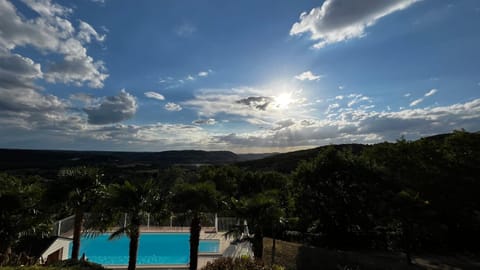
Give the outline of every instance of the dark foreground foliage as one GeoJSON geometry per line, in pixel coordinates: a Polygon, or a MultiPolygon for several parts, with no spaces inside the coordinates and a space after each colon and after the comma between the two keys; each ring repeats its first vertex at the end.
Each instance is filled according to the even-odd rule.
{"type": "Polygon", "coordinates": [[[89,270],[105,270],[105,269],[102,265],[95,263],[83,260],[79,260],[75,261],[76,260],[63,260],[65,261],[61,261],[53,263],[48,266],[62,269],[89,270]]]}
{"type": "Polygon", "coordinates": [[[222,257],[212,262],[208,262],[206,266],[200,269],[203,270],[283,270],[284,268],[280,266],[276,265],[272,266],[266,266],[260,261],[256,261],[252,259],[248,258],[238,258],[222,257]]]}

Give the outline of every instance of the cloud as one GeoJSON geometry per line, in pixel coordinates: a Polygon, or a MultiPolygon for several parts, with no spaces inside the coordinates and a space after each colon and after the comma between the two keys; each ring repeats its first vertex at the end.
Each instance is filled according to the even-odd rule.
{"type": "Polygon", "coordinates": [[[334,110],[340,107],[340,104],[336,103],[332,103],[334,104],[330,104],[325,112],[325,114],[329,114],[330,113],[334,110]]]}
{"type": "Polygon", "coordinates": [[[182,109],[182,107],[178,104],[171,102],[170,102],[165,105],[165,109],[169,111],[181,111],[182,109]]]}
{"type": "Polygon", "coordinates": [[[436,89],[432,89],[424,95],[426,96],[424,97],[428,97],[433,95],[437,93],[439,91],[436,89]]]}
{"type": "Polygon", "coordinates": [[[260,110],[265,111],[270,103],[272,102],[272,98],[268,97],[258,96],[249,96],[251,97],[244,98],[236,101],[236,103],[246,105],[253,108],[260,110]]]}
{"type": "Polygon", "coordinates": [[[75,101],[79,101],[88,106],[93,105],[96,101],[97,103],[99,99],[94,96],[90,94],[82,93],[75,93],[69,96],[70,100],[75,101]]]}
{"type": "Polygon", "coordinates": [[[325,120],[317,119],[287,121],[285,127],[260,130],[252,132],[232,133],[215,136],[216,141],[228,144],[233,148],[242,149],[246,151],[260,147],[264,149],[289,149],[296,147],[302,148],[335,143],[374,143],[384,141],[394,141],[404,134],[408,138],[417,138],[442,133],[450,132],[455,129],[465,128],[470,131],[477,131],[480,127],[480,98],[464,103],[459,103],[448,106],[434,107],[422,109],[410,109],[393,112],[389,111],[385,112],[367,111],[361,109],[345,111],[339,114],[334,118],[325,120]]]}
{"type": "Polygon", "coordinates": [[[36,63],[30,58],[24,57],[18,54],[9,54],[11,53],[2,54],[0,51],[0,88],[12,89],[19,88],[27,88],[32,89],[39,88],[34,85],[36,79],[39,79],[43,77],[40,64],[36,63]]]}
{"type": "Polygon", "coordinates": [[[53,55],[52,59],[60,58],[60,62],[52,62],[45,66],[44,77],[48,82],[56,82],[71,83],[78,86],[86,84],[94,88],[102,88],[104,80],[108,77],[104,63],[100,61],[96,61],[88,55],[85,45],[91,41],[92,37],[99,41],[103,40],[105,36],[100,35],[87,23],[80,20],[78,31],[68,19],[72,10],[46,0],[39,1],[31,0],[23,0],[27,7],[36,12],[38,16],[28,19],[17,11],[10,1],[0,0],[0,45],[0,50],[5,54],[11,54],[11,51],[18,47],[30,46],[37,50],[44,55],[53,55]]]}
{"type": "Polygon", "coordinates": [[[276,121],[277,127],[274,127],[273,130],[278,130],[289,127],[295,124],[295,121],[292,119],[284,119],[286,120],[282,120],[277,122],[276,121]]]}
{"type": "Polygon", "coordinates": [[[309,13],[303,12],[300,16],[300,20],[292,25],[289,35],[298,35],[309,32],[311,39],[317,41],[314,48],[321,48],[329,44],[340,42],[355,38],[359,38],[365,35],[365,29],[370,26],[374,25],[378,20],[394,12],[405,9],[421,0],[393,0],[389,1],[371,0],[356,1],[348,0],[327,0],[319,7],[313,8],[309,13]]]}
{"type": "Polygon", "coordinates": [[[306,71],[302,73],[296,76],[295,75],[295,79],[303,81],[307,80],[310,81],[315,81],[320,79],[321,77],[320,75],[316,75],[314,74],[310,71],[306,71]]]}
{"type": "Polygon", "coordinates": [[[165,100],[165,97],[161,94],[156,92],[150,91],[149,92],[145,92],[144,94],[146,97],[158,100],[165,100]]]}
{"type": "Polygon", "coordinates": [[[87,56],[84,58],[77,58],[67,57],[62,61],[54,63],[48,66],[45,74],[45,78],[48,82],[55,83],[59,82],[66,83],[72,83],[77,86],[81,86],[85,83],[92,88],[102,88],[104,85],[104,80],[108,78],[109,74],[101,73],[106,70],[103,62],[101,61],[94,62],[92,57],[87,56]]]}
{"type": "Polygon", "coordinates": [[[44,16],[67,15],[71,13],[72,13],[72,9],[64,7],[60,5],[53,3],[49,0],[22,0],[24,3],[39,14],[43,16],[44,16]]]}
{"type": "Polygon", "coordinates": [[[197,75],[197,76],[202,77],[207,77],[211,72],[211,70],[207,70],[209,71],[200,71],[197,75]]]}
{"type": "Polygon", "coordinates": [[[432,89],[423,95],[425,96],[421,98],[415,100],[410,103],[410,107],[416,106],[417,105],[424,101],[425,98],[428,97],[429,97],[437,93],[438,91],[438,89],[432,89]]]}
{"type": "Polygon", "coordinates": [[[289,97],[288,104],[288,108],[277,103],[279,93],[277,88],[263,88],[244,87],[240,88],[220,89],[202,89],[197,91],[193,99],[182,102],[182,105],[196,112],[202,118],[212,118],[218,115],[223,116],[228,114],[229,120],[237,122],[239,121],[262,127],[273,127],[277,126],[275,123],[284,119],[305,117],[311,113],[311,104],[306,103],[306,99],[302,97],[300,91],[293,91],[290,93],[282,93],[289,97]]]}
{"type": "Polygon", "coordinates": [[[174,32],[177,36],[182,37],[189,37],[193,35],[197,30],[195,26],[189,23],[185,22],[179,25],[174,28],[174,32]]]}
{"type": "Polygon", "coordinates": [[[424,98],[421,98],[417,99],[411,102],[409,105],[411,107],[415,106],[421,103],[422,101],[423,103],[424,98]]]}
{"type": "Polygon", "coordinates": [[[132,118],[135,114],[138,107],[135,97],[130,94],[123,89],[118,96],[113,96],[105,97],[100,103],[83,109],[88,116],[88,124],[100,125],[116,123],[132,118]]]}
{"type": "Polygon", "coordinates": [[[215,125],[217,123],[215,119],[211,118],[207,119],[199,119],[192,121],[193,124],[200,125],[215,125]]]}
{"type": "Polygon", "coordinates": [[[79,31],[77,35],[78,39],[83,42],[87,43],[91,43],[92,37],[101,42],[105,40],[103,39],[107,36],[98,34],[96,30],[89,24],[85,22],[80,20],[79,27],[79,31]]]}

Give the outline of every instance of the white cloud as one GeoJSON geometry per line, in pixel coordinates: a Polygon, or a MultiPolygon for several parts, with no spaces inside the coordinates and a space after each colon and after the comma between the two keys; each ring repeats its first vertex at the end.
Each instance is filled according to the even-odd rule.
{"type": "Polygon", "coordinates": [[[83,42],[90,43],[92,38],[92,37],[101,42],[105,40],[103,39],[107,36],[98,34],[96,30],[89,24],[85,22],[80,20],[79,26],[79,30],[77,36],[79,40],[83,42]]]}
{"type": "Polygon", "coordinates": [[[22,0],[24,3],[39,14],[43,16],[67,15],[71,13],[72,9],[64,7],[60,5],[53,3],[49,0],[22,0]]]}
{"type": "Polygon", "coordinates": [[[381,18],[397,11],[405,9],[419,0],[393,0],[389,1],[369,0],[356,1],[348,0],[327,0],[319,7],[313,8],[310,13],[304,12],[300,15],[300,20],[293,25],[290,31],[290,35],[298,35],[307,32],[311,33],[311,39],[317,41],[314,48],[321,48],[329,44],[335,43],[364,36],[366,28],[375,24],[381,18]]]}
{"type": "Polygon", "coordinates": [[[170,102],[165,105],[165,109],[169,111],[181,111],[182,109],[182,107],[178,104],[171,102],[170,102]]]}
{"type": "Polygon", "coordinates": [[[423,96],[428,97],[433,95],[437,93],[439,91],[436,89],[432,89],[423,96]]]}
{"type": "Polygon", "coordinates": [[[55,83],[59,82],[66,83],[72,83],[77,86],[81,86],[85,83],[92,88],[102,88],[104,85],[104,81],[108,78],[109,74],[103,73],[106,69],[102,61],[93,62],[95,61],[89,55],[84,58],[65,57],[63,61],[54,63],[48,66],[45,74],[45,78],[48,82],[55,83]]]}
{"type": "Polygon", "coordinates": [[[135,114],[138,107],[137,103],[136,98],[127,92],[123,88],[118,96],[112,96],[106,97],[98,104],[84,108],[84,110],[88,116],[88,123],[96,125],[100,125],[116,123],[132,118],[135,114]]]}
{"type": "Polygon", "coordinates": [[[92,37],[100,41],[104,39],[104,36],[100,36],[90,25],[80,20],[78,32],[68,18],[72,10],[46,0],[24,0],[25,5],[34,11],[39,15],[31,19],[26,19],[15,7],[11,2],[4,0],[0,0],[0,45],[0,50],[4,53],[11,53],[11,51],[18,47],[30,46],[36,49],[44,55],[59,55],[64,58],[58,62],[50,62],[43,71],[45,79],[50,82],[55,82],[72,83],[76,85],[88,84],[91,88],[102,88],[104,80],[108,77],[104,63],[101,61],[96,61],[87,54],[87,50],[84,44],[90,42],[92,37]]]}
{"type": "Polygon", "coordinates": [[[182,103],[182,105],[196,111],[200,117],[213,117],[220,114],[225,114],[234,119],[248,122],[248,123],[261,126],[275,126],[275,123],[283,119],[302,117],[309,114],[309,106],[299,91],[294,91],[290,93],[283,93],[283,95],[288,96],[288,100],[279,99],[278,89],[274,88],[255,88],[243,87],[245,88],[221,89],[205,89],[197,91],[194,99],[188,100],[182,103]],[[282,105],[277,102],[288,102],[288,106],[282,105]]]}
{"type": "Polygon", "coordinates": [[[415,138],[442,133],[450,132],[455,129],[464,128],[471,131],[477,131],[480,127],[480,98],[466,103],[459,103],[448,106],[396,111],[378,112],[373,111],[369,112],[361,109],[346,111],[338,114],[335,118],[324,120],[297,120],[283,128],[275,128],[250,132],[225,134],[215,137],[220,142],[227,143],[231,147],[245,150],[258,148],[269,149],[289,149],[297,147],[302,148],[335,143],[371,143],[396,140],[403,134],[411,138],[415,138]]]}
{"type": "Polygon", "coordinates": [[[325,112],[325,114],[329,114],[334,110],[339,108],[340,106],[340,104],[336,103],[332,103],[334,104],[330,104],[325,112]]]}
{"type": "Polygon", "coordinates": [[[200,77],[207,77],[208,76],[210,72],[208,71],[200,71],[197,75],[200,77]]]}
{"type": "Polygon", "coordinates": [[[303,81],[307,80],[310,81],[318,80],[322,77],[320,75],[316,75],[314,74],[310,71],[306,71],[302,73],[296,76],[295,75],[295,79],[303,81]]]}
{"type": "Polygon", "coordinates": [[[415,100],[410,103],[410,107],[416,106],[417,105],[424,101],[426,97],[429,97],[437,93],[438,91],[438,89],[432,89],[423,95],[425,96],[421,98],[415,100]]]}
{"type": "Polygon", "coordinates": [[[149,98],[160,100],[165,100],[165,97],[161,94],[156,92],[150,91],[149,92],[145,92],[144,95],[149,98]]]}
{"type": "Polygon", "coordinates": [[[422,101],[423,103],[424,98],[421,98],[417,99],[411,102],[409,105],[411,107],[415,106],[421,103],[422,101]]]}
{"type": "Polygon", "coordinates": [[[408,93],[404,94],[404,97],[410,97],[411,95],[411,93],[408,93]]]}
{"type": "Polygon", "coordinates": [[[197,30],[195,26],[190,23],[186,22],[183,23],[179,25],[174,28],[174,32],[177,36],[182,37],[189,37],[193,35],[197,30]]]}

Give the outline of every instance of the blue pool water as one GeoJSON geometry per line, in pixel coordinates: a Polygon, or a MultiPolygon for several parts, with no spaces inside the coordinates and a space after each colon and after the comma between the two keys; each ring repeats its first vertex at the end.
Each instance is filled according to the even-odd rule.
{"type": "MultiPolygon", "coordinates": [[[[143,233],[140,237],[139,247],[137,261],[137,265],[145,265],[178,264],[187,264],[189,260],[189,233],[143,233]]],[[[128,265],[129,238],[126,236],[113,240],[108,240],[109,234],[103,234],[94,238],[89,238],[81,237],[80,257],[84,252],[89,261],[105,265],[128,265]]],[[[204,253],[219,253],[219,240],[201,240],[199,246],[199,252],[204,253]]]]}

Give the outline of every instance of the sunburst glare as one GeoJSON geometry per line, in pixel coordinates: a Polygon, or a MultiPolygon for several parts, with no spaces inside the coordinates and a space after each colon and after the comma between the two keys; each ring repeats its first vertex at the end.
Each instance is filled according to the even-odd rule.
{"type": "Polygon", "coordinates": [[[277,108],[281,109],[285,109],[289,107],[289,106],[293,101],[292,97],[292,93],[283,93],[279,95],[274,97],[274,104],[277,108]]]}

